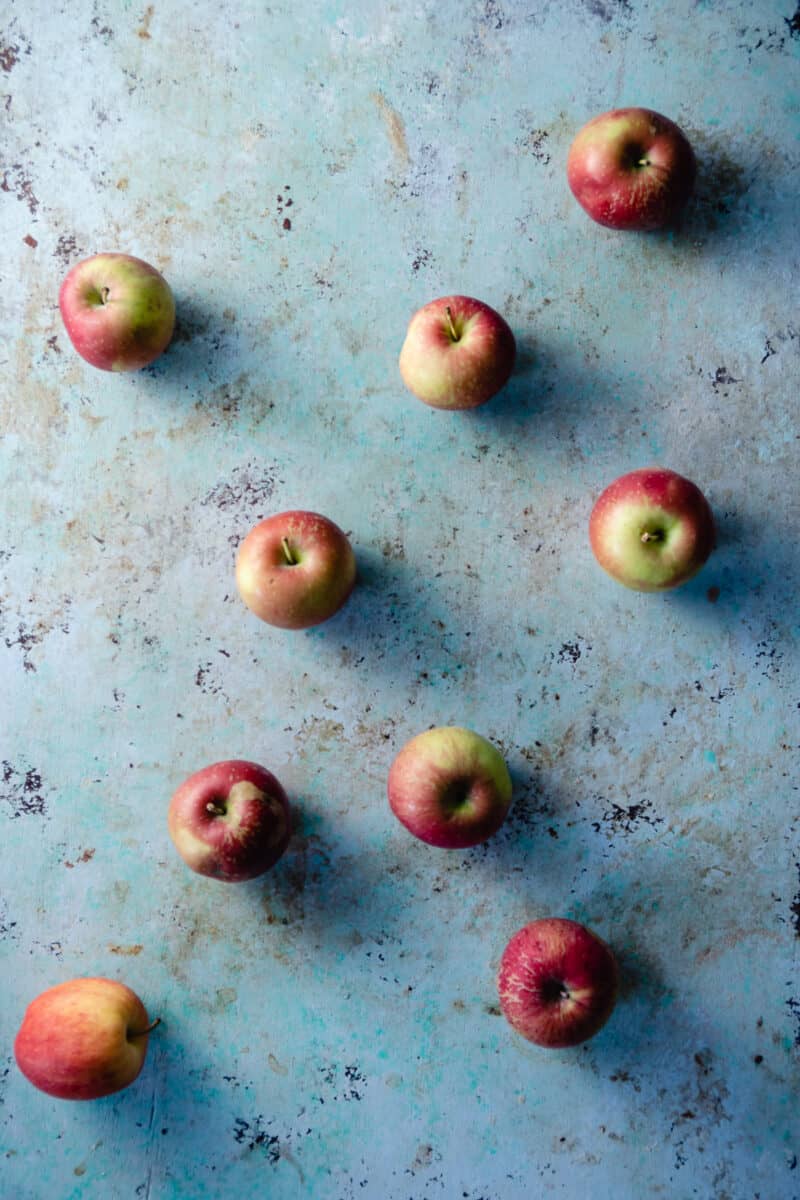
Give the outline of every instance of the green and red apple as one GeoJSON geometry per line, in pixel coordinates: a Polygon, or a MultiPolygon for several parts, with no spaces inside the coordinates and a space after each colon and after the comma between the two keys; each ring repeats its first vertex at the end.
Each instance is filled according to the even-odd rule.
{"type": "Polygon", "coordinates": [[[715,526],[711,509],[704,495],[694,483],[673,471],[658,466],[636,470],[620,477],[604,490],[594,505],[589,524],[590,543],[597,561],[609,575],[629,588],[649,592],[666,590],[680,585],[692,578],[707,560],[715,544],[715,526]]]}
{"type": "Polygon", "coordinates": [[[356,581],[356,560],[348,537],[333,521],[317,513],[295,510],[277,514],[260,522],[250,530],[239,548],[236,566],[236,581],[241,598],[250,610],[264,622],[281,628],[295,630],[310,628],[329,619],[342,607],[350,595],[356,581]]]}
{"type": "Polygon", "coordinates": [[[122,372],[138,370],[155,360],[165,349],[172,337],[175,320],[175,302],[169,286],[159,271],[141,259],[121,253],[103,253],[77,263],[63,281],[59,295],[59,305],[66,330],[75,349],[90,364],[102,370],[122,372]]]}
{"type": "Polygon", "coordinates": [[[437,727],[416,735],[400,751],[391,765],[387,786],[389,804],[394,814],[413,835],[431,845],[448,849],[463,849],[479,844],[493,835],[505,820],[512,799],[512,784],[506,764],[498,749],[480,734],[462,727],[437,727]]]}
{"type": "Polygon", "coordinates": [[[20,1070],[32,1084],[45,1093],[61,1099],[88,1100],[108,1095],[127,1087],[139,1075],[145,1060],[149,1034],[160,1021],[151,1021],[139,997],[127,985],[105,978],[78,978],[57,985],[42,993],[29,1004],[14,1043],[14,1054],[20,1070]]]}
{"type": "Polygon", "coordinates": [[[450,410],[472,409],[486,402],[506,384],[513,370],[516,352],[514,335],[504,318],[487,304],[462,294],[433,299],[411,318],[399,359],[400,372],[406,386],[420,399],[431,407],[450,410]]]}

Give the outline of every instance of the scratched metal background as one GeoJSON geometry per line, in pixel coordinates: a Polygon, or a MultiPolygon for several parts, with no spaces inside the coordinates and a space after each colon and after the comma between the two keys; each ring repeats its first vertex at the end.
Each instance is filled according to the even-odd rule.
{"type": "Polygon", "coordinates": [[[382,1200],[646,1197],[783,1200],[800,1195],[797,1046],[800,1039],[798,823],[798,200],[800,11],[791,0],[462,0],[199,3],[4,0],[0,38],[2,149],[0,700],[0,1195],[15,1200],[263,1196],[382,1200]],[[95,972],[125,979],[163,1019],[138,1085],[102,1102],[68,1106],[33,1091],[14,1068],[10,1045],[27,1001],[57,980],[95,972]],[[590,115],[621,103],[648,103],[687,128],[701,160],[698,194],[677,235],[613,235],[590,223],[568,194],[563,164],[572,135],[590,115]],[[507,937],[526,920],[551,912],[584,920],[612,942],[624,963],[624,995],[610,1026],[582,1049],[548,1054],[520,1041],[497,1013],[494,973],[507,937]],[[590,556],[585,527],[594,496],[618,473],[657,460],[689,475],[706,491],[720,520],[721,547],[696,582],[664,598],[630,594],[603,576],[590,556]],[[261,882],[227,889],[189,874],[169,844],[164,815],[173,788],[193,769],[228,755],[256,758],[279,774],[297,807],[299,829],[283,862],[261,882]],[[386,769],[404,740],[434,722],[473,725],[505,750],[517,803],[505,830],[483,849],[448,854],[416,844],[387,813],[386,769]],[[307,635],[272,631],[243,610],[232,581],[236,544],[256,519],[294,505],[322,510],[352,533],[361,585],[339,617],[307,635]],[[131,251],[159,265],[175,289],[181,322],[171,351],[143,374],[114,377],[90,369],[72,351],[57,314],[57,287],[71,263],[104,248],[131,251]],[[506,314],[521,344],[518,373],[497,401],[470,415],[433,413],[403,391],[395,361],[411,311],[447,289],[480,295],[506,314]]]}

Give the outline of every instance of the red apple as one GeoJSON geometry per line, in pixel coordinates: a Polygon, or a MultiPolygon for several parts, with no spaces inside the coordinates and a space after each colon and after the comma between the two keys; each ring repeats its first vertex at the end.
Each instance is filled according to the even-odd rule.
{"type": "Polygon", "coordinates": [[[313,512],[290,511],[275,515],[260,522],[250,531],[240,546],[236,567],[236,581],[242,599],[254,614],[266,623],[285,629],[304,629],[320,624],[335,614],[349,597],[356,579],[356,561],[347,535],[332,520],[313,512]]]}
{"type": "Polygon", "coordinates": [[[145,1061],[149,1033],[160,1021],[150,1021],[139,997],[124,984],[106,978],[78,978],[55,986],[41,994],[29,1004],[14,1043],[14,1054],[20,1070],[38,1089],[59,1099],[88,1100],[108,1095],[126,1087],[136,1079],[145,1061]]]}
{"type": "Polygon", "coordinates": [[[591,546],[599,564],[614,578],[630,588],[642,591],[666,590],[684,583],[698,572],[715,546],[714,519],[707,500],[695,484],[671,470],[653,467],[636,470],[619,478],[603,491],[591,513],[589,529],[591,546]]]}
{"type": "Polygon", "coordinates": [[[175,306],[172,293],[165,279],[156,269],[138,258],[118,253],[103,253],[78,263],[68,273],[60,289],[59,304],[65,327],[76,351],[93,366],[107,371],[134,371],[150,363],[164,351],[172,336],[175,319],[175,306]]]}
{"type": "Polygon", "coordinates": [[[441,409],[456,410],[476,408],[494,396],[507,382],[514,367],[516,348],[513,333],[503,317],[486,304],[466,296],[455,295],[432,300],[412,317],[400,355],[399,366],[404,383],[417,397],[430,406],[441,409]]]}
{"type": "Polygon", "coordinates": [[[286,849],[291,833],[290,806],[284,789],[272,773],[259,765],[242,760],[229,760],[210,765],[190,776],[173,794],[168,813],[169,833],[179,853],[189,867],[199,874],[225,882],[240,882],[259,876],[275,864],[286,849]]]}
{"type": "Polygon", "coordinates": [[[686,203],[694,185],[696,164],[691,145],[679,127],[667,118],[646,108],[630,107],[610,111],[595,117],[580,130],[570,148],[567,163],[568,183],[576,199],[596,222],[613,229],[642,231],[658,229],[672,222],[686,203]]]}
{"type": "Polygon", "coordinates": [[[503,824],[511,803],[512,784],[504,759],[493,745],[477,733],[461,727],[437,727],[424,732],[411,739],[397,755],[390,769],[387,788],[390,806],[395,815],[414,836],[431,845],[448,849],[468,848],[486,840],[503,824]]]}
{"type": "Polygon", "coordinates": [[[530,1041],[545,1048],[572,1047],[591,1037],[605,1024],[615,1005],[619,979],[617,962],[610,948],[596,935],[579,923],[561,918],[545,918],[526,925],[511,938],[503,954],[497,979],[501,1009],[512,1027],[530,1041]]]}

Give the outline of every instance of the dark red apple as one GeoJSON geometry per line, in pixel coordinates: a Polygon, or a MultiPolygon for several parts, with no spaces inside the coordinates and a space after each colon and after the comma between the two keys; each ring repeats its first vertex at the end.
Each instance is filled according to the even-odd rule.
{"type": "Polygon", "coordinates": [[[498,987],[501,1009],[512,1027],[529,1041],[548,1048],[570,1047],[589,1039],[605,1024],[615,1005],[619,983],[618,965],[612,951],[599,937],[577,922],[561,918],[544,918],[526,925],[511,938],[503,954],[498,977],[498,987]]]}
{"type": "Polygon", "coordinates": [[[174,793],[169,807],[168,824],[170,835],[179,853],[189,867],[197,873],[225,882],[241,882],[261,875],[276,863],[286,849],[291,833],[290,807],[285,791],[275,776],[262,766],[243,760],[227,760],[210,765],[192,775],[174,793]]]}
{"type": "Polygon", "coordinates": [[[570,148],[567,163],[568,183],[576,199],[594,221],[612,229],[643,231],[659,229],[673,222],[690,196],[696,176],[696,161],[690,143],[682,131],[673,121],[650,109],[630,107],[610,111],[595,117],[580,130],[570,148]]]}

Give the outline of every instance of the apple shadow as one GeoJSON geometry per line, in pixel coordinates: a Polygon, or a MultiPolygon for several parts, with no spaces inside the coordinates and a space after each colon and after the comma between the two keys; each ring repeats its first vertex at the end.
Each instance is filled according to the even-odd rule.
{"type": "Polygon", "coordinates": [[[176,296],[176,320],[172,338],[163,354],[139,373],[141,377],[161,386],[166,383],[180,384],[182,392],[187,392],[193,403],[197,399],[197,388],[206,389],[236,369],[240,337],[240,333],[235,314],[228,307],[222,311],[195,296],[176,296]]]}
{"type": "Polygon", "coordinates": [[[341,813],[333,815],[320,800],[292,799],[293,834],[284,856],[269,873],[247,885],[249,899],[261,912],[264,936],[271,939],[277,926],[282,942],[298,948],[312,946],[316,957],[332,956],[337,962],[341,954],[361,944],[370,929],[392,935],[402,917],[397,904],[393,876],[397,873],[387,854],[378,853],[361,838],[357,814],[352,821],[343,820],[341,813]]]}
{"type": "MultiPolygon", "coordinates": [[[[793,611],[800,582],[800,550],[795,539],[765,522],[764,517],[725,511],[715,515],[717,530],[717,545],[704,566],[693,579],[672,591],[664,593],[662,598],[667,606],[689,613],[696,619],[720,629],[734,623],[751,627],[768,642],[775,642],[776,621],[783,614],[793,611]]],[[[792,638],[783,638],[781,653],[791,652],[794,646],[792,638]]]]}
{"type": "Polygon", "coordinates": [[[346,651],[349,661],[359,669],[386,674],[402,689],[424,679],[423,664],[441,661],[443,652],[456,670],[460,652],[470,650],[468,637],[454,606],[447,603],[441,589],[442,572],[421,571],[406,559],[401,547],[388,543],[382,552],[368,545],[356,546],[357,580],[353,592],[345,605],[333,618],[307,633],[322,643],[329,642],[346,651]]]}

